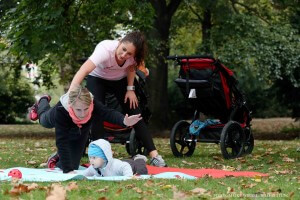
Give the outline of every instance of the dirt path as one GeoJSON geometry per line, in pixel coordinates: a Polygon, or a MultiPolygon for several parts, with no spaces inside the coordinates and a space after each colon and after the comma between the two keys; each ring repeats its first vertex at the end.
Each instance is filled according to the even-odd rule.
{"type": "Polygon", "coordinates": [[[252,123],[252,130],[256,139],[294,139],[298,137],[299,139],[300,135],[300,121],[295,122],[294,119],[288,118],[270,118],[266,119],[253,119],[251,125],[252,123]]]}

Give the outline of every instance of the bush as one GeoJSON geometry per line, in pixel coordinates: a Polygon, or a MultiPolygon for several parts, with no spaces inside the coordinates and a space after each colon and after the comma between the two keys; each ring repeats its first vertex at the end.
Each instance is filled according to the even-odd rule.
{"type": "Polygon", "coordinates": [[[27,81],[21,78],[17,79],[11,78],[12,77],[7,77],[5,73],[1,72],[3,73],[0,73],[0,88],[1,86],[0,95],[0,123],[3,124],[12,123],[16,123],[16,118],[25,118],[27,111],[28,107],[30,107],[34,101],[34,92],[32,88],[27,81]]]}

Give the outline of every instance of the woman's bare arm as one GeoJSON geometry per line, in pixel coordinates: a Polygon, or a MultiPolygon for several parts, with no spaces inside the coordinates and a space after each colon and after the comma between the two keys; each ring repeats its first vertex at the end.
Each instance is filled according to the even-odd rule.
{"type": "Polygon", "coordinates": [[[89,58],[80,68],[75,75],[73,79],[69,88],[69,92],[71,88],[77,85],[80,85],[85,77],[97,67],[95,65],[89,58]]]}

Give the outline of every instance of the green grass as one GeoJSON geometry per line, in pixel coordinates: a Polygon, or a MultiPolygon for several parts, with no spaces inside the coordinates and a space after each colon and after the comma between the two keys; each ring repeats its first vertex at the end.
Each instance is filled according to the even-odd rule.
{"type": "Polygon", "coordinates": [[[7,124],[9,125],[0,124],[0,138],[30,138],[34,137],[39,138],[47,138],[51,137],[54,138],[55,136],[55,134],[54,129],[50,129],[44,128],[36,122],[37,123],[23,124],[7,124]]]}
{"type": "MultiPolygon", "coordinates": [[[[198,143],[193,156],[184,158],[175,158],[170,149],[168,139],[155,139],[156,146],[170,167],[195,168],[206,168],[244,170],[268,173],[270,177],[242,178],[235,178],[231,177],[216,179],[207,176],[196,180],[168,180],[164,179],[134,180],[117,182],[103,181],[70,181],[58,183],[67,188],[69,184],[77,184],[78,188],[68,191],[66,195],[67,199],[178,199],[196,199],[203,198],[228,199],[237,198],[242,196],[247,199],[255,196],[260,197],[275,197],[278,199],[300,199],[300,170],[299,158],[300,152],[296,151],[300,144],[299,140],[287,141],[255,141],[255,148],[252,154],[235,160],[225,160],[222,158],[219,146],[214,144],[198,143]],[[192,191],[198,188],[204,188],[200,192],[192,191]]],[[[5,137],[0,139],[0,169],[15,167],[23,167],[38,168],[43,167],[45,162],[50,154],[55,151],[55,143],[53,138],[38,138],[25,136],[24,138],[9,138],[5,137]]],[[[45,199],[50,188],[53,183],[38,183],[38,188],[27,193],[23,193],[16,198],[25,199],[45,199]]],[[[0,182],[0,199],[11,199],[12,182],[0,182]]],[[[114,155],[118,158],[128,158],[124,145],[113,144],[114,155]]],[[[86,163],[88,158],[83,158],[81,162],[86,163]]],[[[24,183],[29,185],[33,183],[24,183]]]]}

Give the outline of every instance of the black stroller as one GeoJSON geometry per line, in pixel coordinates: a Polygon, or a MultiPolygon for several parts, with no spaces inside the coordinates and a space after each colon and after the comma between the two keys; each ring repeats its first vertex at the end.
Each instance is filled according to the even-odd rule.
{"type": "Polygon", "coordinates": [[[208,56],[169,56],[168,59],[176,60],[180,67],[179,76],[175,81],[186,99],[192,106],[195,112],[191,123],[184,120],[179,121],[173,126],[170,137],[170,143],[173,154],[178,157],[187,156],[191,156],[195,149],[197,142],[215,143],[220,145],[222,154],[225,159],[237,158],[244,154],[250,154],[254,147],[254,139],[251,130],[251,119],[250,112],[246,105],[246,102],[242,94],[237,87],[237,80],[233,77],[233,72],[220,63],[220,61],[208,56]],[[217,120],[199,120],[200,113],[219,119],[217,120]]]}
{"type": "MultiPolygon", "coordinates": [[[[127,127],[125,128],[121,126],[104,121],[103,123],[105,132],[101,134],[103,139],[105,139],[111,143],[120,143],[125,145],[126,150],[129,155],[134,156],[137,154],[148,155],[148,152],[141,141],[137,139],[134,129],[131,127],[127,127]]],[[[146,124],[149,122],[151,116],[151,112],[148,106],[149,99],[149,95],[147,91],[146,78],[145,73],[137,69],[136,76],[134,82],[136,96],[137,96],[142,117],[146,124]]],[[[122,112],[121,106],[120,106],[116,98],[113,94],[107,93],[105,99],[105,104],[109,107],[117,110],[122,112]]],[[[91,142],[93,137],[90,133],[86,146],[91,142]]],[[[80,63],[84,63],[88,58],[83,58],[77,61],[80,63]]],[[[86,152],[83,153],[86,155],[86,152]]]]}

